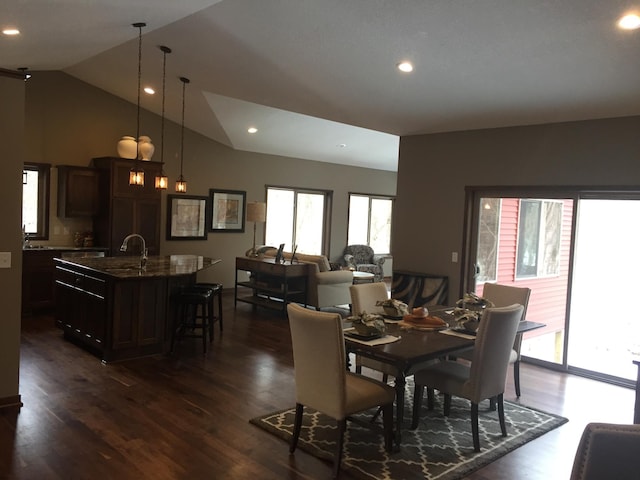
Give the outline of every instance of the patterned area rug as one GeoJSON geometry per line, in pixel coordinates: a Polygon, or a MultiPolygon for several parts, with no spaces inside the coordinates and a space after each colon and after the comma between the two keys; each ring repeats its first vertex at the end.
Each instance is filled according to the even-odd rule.
{"type": "MultiPolygon", "coordinates": [[[[474,453],[471,432],[469,401],[453,397],[450,417],[442,416],[442,397],[436,394],[436,403],[433,411],[426,410],[426,397],[422,409],[420,426],[414,432],[408,429],[410,418],[406,419],[400,451],[389,454],[385,451],[381,432],[374,431],[356,422],[348,422],[343,458],[341,469],[347,471],[355,478],[390,480],[406,479],[449,480],[460,479],[530,441],[566,423],[568,419],[505,401],[505,414],[508,434],[506,438],[501,436],[497,412],[489,410],[488,400],[480,404],[480,436],[481,452],[474,453]]],[[[298,447],[317,457],[329,460],[333,458],[336,431],[335,420],[306,407],[298,447]]],[[[291,408],[252,419],[251,423],[287,441],[291,438],[295,409],[291,408]]],[[[404,416],[411,416],[412,388],[407,388],[407,403],[404,416]]],[[[357,416],[365,422],[372,418],[374,410],[357,416]]]]}

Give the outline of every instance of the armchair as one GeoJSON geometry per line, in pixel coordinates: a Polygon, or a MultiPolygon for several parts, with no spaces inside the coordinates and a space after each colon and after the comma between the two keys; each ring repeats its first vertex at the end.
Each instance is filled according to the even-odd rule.
{"type": "Polygon", "coordinates": [[[343,257],[346,266],[353,270],[374,273],[374,281],[378,282],[383,280],[383,271],[382,266],[385,261],[386,256],[375,254],[372,248],[367,245],[350,245],[345,248],[343,257]]]}

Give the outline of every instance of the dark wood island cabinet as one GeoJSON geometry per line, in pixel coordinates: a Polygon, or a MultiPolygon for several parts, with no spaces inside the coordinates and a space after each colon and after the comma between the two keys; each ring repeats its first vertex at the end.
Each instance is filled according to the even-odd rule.
{"type": "Polygon", "coordinates": [[[186,285],[194,283],[197,272],[213,265],[221,260],[191,255],[148,257],[145,269],[139,269],[139,257],[118,257],[63,259],[56,259],[56,323],[63,329],[65,338],[72,340],[99,356],[104,363],[167,352],[175,311],[170,295],[186,285]]]}

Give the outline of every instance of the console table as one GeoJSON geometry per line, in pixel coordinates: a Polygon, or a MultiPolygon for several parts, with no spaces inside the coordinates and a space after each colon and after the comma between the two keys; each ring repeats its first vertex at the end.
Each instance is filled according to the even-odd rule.
{"type": "Polygon", "coordinates": [[[236,257],[235,288],[235,296],[234,307],[238,301],[249,303],[253,305],[280,310],[285,314],[287,303],[294,301],[306,304],[307,300],[308,277],[310,264],[304,263],[292,263],[288,260],[283,263],[276,263],[274,258],[236,257]],[[245,287],[251,289],[252,294],[248,296],[238,293],[238,287],[245,287]],[[249,272],[249,280],[238,280],[238,272],[249,272]]]}

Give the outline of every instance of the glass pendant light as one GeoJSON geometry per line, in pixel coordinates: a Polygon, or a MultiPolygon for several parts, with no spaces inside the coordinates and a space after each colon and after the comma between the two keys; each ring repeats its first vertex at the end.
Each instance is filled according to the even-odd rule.
{"type": "Polygon", "coordinates": [[[155,178],[155,188],[158,190],[166,190],[168,187],[168,178],[165,173],[163,168],[164,166],[164,141],[165,107],[166,74],[166,55],[171,52],[171,48],[164,46],[159,47],[163,54],[163,62],[162,85],[162,103],[161,124],[160,159],[161,167],[160,171],[155,178]]]}
{"type": "Polygon", "coordinates": [[[184,77],[180,77],[180,81],[184,82],[183,83],[182,100],[182,115],[181,138],[181,146],[180,155],[181,159],[180,168],[180,175],[176,183],[175,190],[179,193],[186,193],[187,189],[187,184],[183,176],[184,150],[184,129],[185,107],[185,90],[186,84],[190,82],[189,78],[184,77]]]}
{"type": "Polygon", "coordinates": [[[144,170],[138,165],[139,151],[140,121],[140,101],[141,79],[141,67],[142,45],[142,27],[146,27],[146,23],[139,22],[132,25],[139,30],[138,47],[138,72],[137,95],[137,109],[136,132],[136,156],[134,166],[130,169],[129,178],[129,185],[136,186],[144,186],[144,170]]]}

